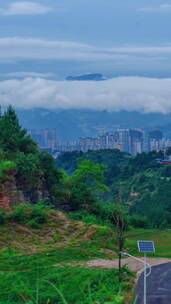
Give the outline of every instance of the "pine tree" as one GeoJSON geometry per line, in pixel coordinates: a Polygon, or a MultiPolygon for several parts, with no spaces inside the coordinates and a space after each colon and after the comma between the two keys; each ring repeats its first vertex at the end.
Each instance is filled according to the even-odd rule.
{"type": "Polygon", "coordinates": [[[35,151],[37,148],[36,144],[33,141],[29,135],[28,137],[26,130],[24,129],[20,126],[18,118],[15,111],[12,106],[9,106],[2,116],[0,118],[0,145],[3,150],[9,155],[9,154],[13,154],[17,152],[22,152],[27,153],[35,151]]]}

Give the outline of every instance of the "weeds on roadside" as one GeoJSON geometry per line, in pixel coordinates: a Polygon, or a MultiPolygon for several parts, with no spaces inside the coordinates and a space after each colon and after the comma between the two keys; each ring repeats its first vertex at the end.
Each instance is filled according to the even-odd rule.
{"type": "Polygon", "coordinates": [[[91,269],[75,266],[66,266],[62,264],[57,266],[53,264],[48,264],[48,259],[44,260],[39,259],[39,256],[35,256],[29,260],[25,257],[21,257],[15,260],[19,264],[12,263],[14,256],[8,257],[6,262],[9,261],[9,269],[0,271],[0,304],[79,304],[123,304],[123,295],[131,286],[129,282],[132,275],[125,269],[124,272],[124,278],[123,283],[119,286],[118,279],[118,275],[117,270],[91,269]]]}

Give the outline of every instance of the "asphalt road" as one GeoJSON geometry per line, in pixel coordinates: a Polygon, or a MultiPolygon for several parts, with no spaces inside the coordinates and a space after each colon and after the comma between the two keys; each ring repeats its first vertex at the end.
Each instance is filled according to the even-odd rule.
{"type": "MultiPolygon", "coordinates": [[[[151,275],[147,278],[147,304],[171,304],[171,263],[166,263],[168,264],[164,264],[157,266],[152,267],[152,271],[151,275]]],[[[136,290],[137,298],[136,304],[143,304],[143,287],[144,281],[143,272],[139,279],[136,290]]]]}

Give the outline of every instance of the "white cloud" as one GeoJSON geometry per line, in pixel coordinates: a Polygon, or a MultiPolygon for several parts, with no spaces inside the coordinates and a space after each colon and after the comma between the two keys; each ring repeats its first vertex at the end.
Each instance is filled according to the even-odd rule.
{"type": "Polygon", "coordinates": [[[49,109],[56,108],[61,108],[65,109],[72,108],[85,108],[102,110],[104,109],[117,111],[122,110],[148,112],[159,112],[166,113],[171,112],[171,79],[155,79],[139,77],[121,77],[99,82],[79,82],[55,81],[39,78],[35,79],[31,78],[27,78],[23,80],[15,80],[17,79],[2,81],[0,83],[0,103],[4,106],[10,104],[16,107],[30,108],[41,107],[49,109]]]}
{"type": "Polygon", "coordinates": [[[81,59],[95,57],[100,50],[92,46],[80,43],[69,41],[47,40],[30,38],[12,37],[7,37],[5,38],[0,38],[0,58],[17,59],[75,59],[81,59]],[[11,53],[11,49],[13,50],[11,53]]]}
{"type": "Polygon", "coordinates": [[[166,12],[171,12],[171,4],[164,3],[159,5],[153,6],[149,6],[141,8],[138,10],[145,12],[164,12],[168,13],[166,12]]]}
{"type": "Polygon", "coordinates": [[[137,57],[140,62],[140,58],[145,58],[150,57],[150,61],[151,60],[158,56],[171,56],[171,45],[147,46],[126,46],[103,47],[86,44],[73,41],[49,40],[34,38],[10,37],[6,37],[4,38],[0,38],[0,59],[13,60],[33,59],[37,60],[42,59],[72,60],[85,61],[114,60],[117,64],[119,60],[121,62],[126,61],[131,57],[133,58],[137,57]]]}
{"type": "Polygon", "coordinates": [[[18,72],[4,73],[0,73],[0,76],[4,78],[17,78],[21,79],[26,78],[53,78],[54,76],[54,74],[52,73],[45,73],[31,72],[27,72],[21,71],[23,72],[18,72]]]}
{"type": "Polygon", "coordinates": [[[31,15],[44,14],[48,13],[53,10],[52,9],[51,7],[44,5],[40,3],[33,2],[27,1],[18,1],[10,4],[4,8],[1,8],[0,10],[0,14],[8,16],[15,15],[31,15]]]}

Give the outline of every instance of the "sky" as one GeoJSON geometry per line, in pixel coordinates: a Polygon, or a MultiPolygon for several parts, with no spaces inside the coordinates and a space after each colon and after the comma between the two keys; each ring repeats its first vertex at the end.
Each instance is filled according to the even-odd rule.
{"type": "Polygon", "coordinates": [[[52,108],[57,106],[66,107],[90,107],[116,110],[124,106],[127,110],[138,107],[138,111],[170,111],[168,104],[171,100],[170,80],[171,76],[171,0],[37,0],[25,1],[19,0],[0,0],[0,93],[1,103],[14,103],[19,107],[36,107],[40,105],[42,96],[45,104],[52,108]],[[85,83],[68,83],[64,81],[67,76],[96,72],[101,73],[109,79],[103,82],[90,84],[91,91],[88,92],[89,85],[85,83]],[[20,92],[21,88],[26,92],[30,89],[29,98],[20,92]],[[148,107],[147,100],[156,100],[148,107]],[[120,87],[115,92],[118,82],[120,87]],[[137,95],[140,101],[136,104],[137,95]],[[141,83],[144,90],[144,94],[141,89],[141,83]],[[125,95],[121,94],[123,89],[125,95]],[[161,88],[159,92],[158,84],[161,88]],[[13,101],[17,99],[19,103],[13,101]],[[151,89],[148,87],[153,84],[151,89]],[[127,96],[131,96],[131,100],[127,96]]]}

